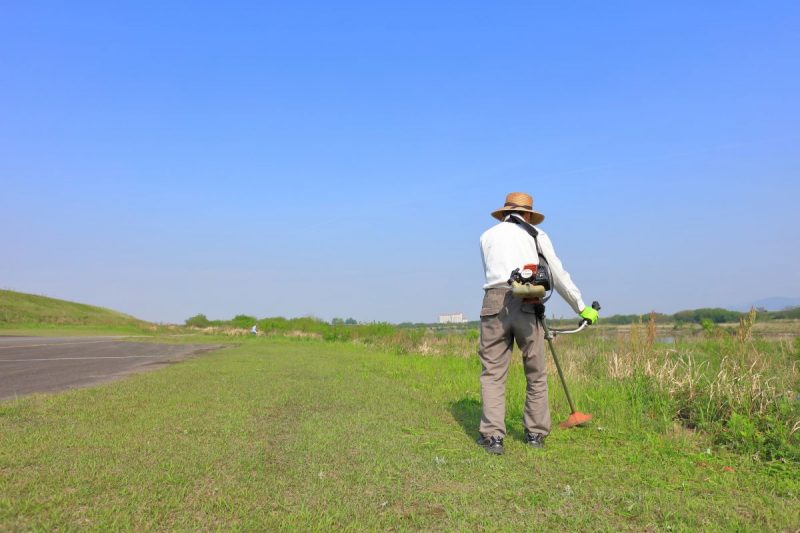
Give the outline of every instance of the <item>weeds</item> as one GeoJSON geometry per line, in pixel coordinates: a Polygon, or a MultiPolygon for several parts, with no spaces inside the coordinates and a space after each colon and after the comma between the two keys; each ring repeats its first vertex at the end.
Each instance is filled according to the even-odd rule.
{"type": "Polygon", "coordinates": [[[745,343],[752,340],[752,330],[756,320],[757,313],[755,308],[751,308],[748,314],[739,319],[739,325],[736,332],[737,340],[741,343],[745,343]]]}
{"type": "MultiPolygon", "coordinates": [[[[796,363],[786,357],[785,342],[762,344],[762,348],[732,349],[725,355],[723,351],[732,345],[726,339],[711,341],[712,354],[721,357],[718,363],[695,343],[685,343],[681,350],[659,349],[644,349],[637,339],[636,332],[632,330],[627,351],[614,350],[606,356],[607,378],[623,382],[645,377],[653,384],[651,394],[663,394],[671,403],[672,417],[687,428],[704,430],[710,434],[714,442],[765,459],[787,459],[800,462],[800,444],[798,440],[800,425],[800,404],[796,401],[799,377],[796,363]]],[[[752,327],[752,323],[743,325],[741,332],[752,327]]],[[[748,337],[737,335],[737,340],[748,337]]]]}
{"type": "Polygon", "coordinates": [[[653,349],[652,348],[655,343],[657,335],[656,322],[656,314],[653,310],[649,314],[647,328],[646,344],[649,349],[653,349]]]}

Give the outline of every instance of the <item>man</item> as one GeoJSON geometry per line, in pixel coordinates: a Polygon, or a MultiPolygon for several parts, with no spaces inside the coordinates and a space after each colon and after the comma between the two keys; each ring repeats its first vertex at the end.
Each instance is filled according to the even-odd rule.
{"type": "Polygon", "coordinates": [[[548,392],[543,328],[536,314],[535,301],[514,297],[507,283],[512,271],[528,264],[540,264],[536,244],[549,265],[553,287],[580,316],[592,324],[598,320],[597,311],[584,305],[580,292],[564,269],[548,236],[541,230],[529,227],[543,222],[545,216],[533,210],[533,198],[528,194],[516,192],[507,195],[505,205],[491,214],[501,222],[484,232],[480,240],[486,280],[481,316],[479,356],[483,366],[481,377],[482,416],[479,428],[480,436],[478,443],[490,453],[502,455],[505,432],[505,386],[514,340],[521,349],[527,383],[526,397],[523,420],[525,431],[524,443],[536,448],[541,448],[550,430],[551,422],[548,403],[548,392]]]}

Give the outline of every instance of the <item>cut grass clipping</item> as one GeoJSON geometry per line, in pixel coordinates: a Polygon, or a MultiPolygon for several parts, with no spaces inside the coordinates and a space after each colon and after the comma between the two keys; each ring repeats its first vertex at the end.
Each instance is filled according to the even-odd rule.
{"type": "MultiPolygon", "coordinates": [[[[591,427],[553,431],[544,450],[528,449],[522,442],[521,412],[525,381],[518,363],[509,374],[506,455],[493,458],[473,443],[480,414],[477,357],[401,355],[351,343],[259,337],[239,339],[240,345],[116,383],[54,395],[35,396],[0,404],[0,529],[21,530],[87,529],[250,529],[483,529],[628,530],[694,529],[779,530],[796,528],[800,521],[798,466],[784,461],[762,461],[715,446],[709,433],[688,429],[671,415],[675,404],[659,377],[660,367],[634,361],[632,375],[608,376],[610,360],[597,355],[598,338],[560,350],[567,362],[571,353],[588,352],[566,364],[577,403],[596,416],[591,427]]],[[[568,413],[566,402],[555,380],[550,382],[551,408],[556,419],[568,413]]],[[[747,421],[758,408],[749,412],[735,415],[747,421]]]]}

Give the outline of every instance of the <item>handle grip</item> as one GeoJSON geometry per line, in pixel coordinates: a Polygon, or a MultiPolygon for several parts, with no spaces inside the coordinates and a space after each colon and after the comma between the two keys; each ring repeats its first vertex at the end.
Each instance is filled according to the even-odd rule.
{"type": "MultiPolygon", "coordinates": [[[[601,307],[598,301],[593,301],[591,307],[597,311],[601,311],[601,307]]],[[[588,324],[586,325],[591,325],[587,319],[582,319],[582,320],[579,325],[588,324]]]]}

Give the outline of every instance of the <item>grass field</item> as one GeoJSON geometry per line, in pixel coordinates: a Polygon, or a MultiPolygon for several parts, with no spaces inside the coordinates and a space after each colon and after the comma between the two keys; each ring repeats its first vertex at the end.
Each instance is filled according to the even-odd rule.
{"type": "MultiPolygon", "coordinates": [[[[509,375],[507,455],[491,457],[473,443],[480,412],[477,357],[393,353],[353,343],[259,337],[238,339],[238,345],[166,368],[111,384],[0,403],[0,530],[92,529],[97,530],[297,529],[306,530],[352,529],[502,530],[517,529],[593,530],[795,530],[800,528],[800,469],[790,460],[765,460],[716,445],[711,433],[689,429],[672,419],[673,404],[655,393],[645,374],[583,378],[590,362],[577,356],[614,347],[589,339],[564,348],[578,407],[596,415],[592,426],[566,431],[554,429],[544,450],[527,449],[522,442],[521,412],[525,381],[518,363],[509,375]]],[[[551,378],[551,406],[555,421],[568,415],[563,394],[551,378]]],[[[597,360],[608,366],[610,355],[597,360]]]]}

